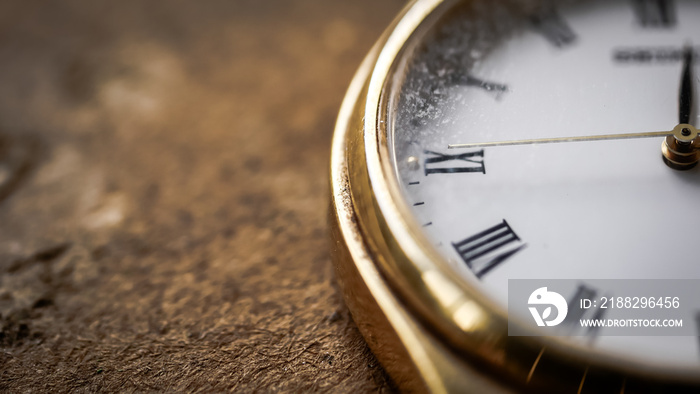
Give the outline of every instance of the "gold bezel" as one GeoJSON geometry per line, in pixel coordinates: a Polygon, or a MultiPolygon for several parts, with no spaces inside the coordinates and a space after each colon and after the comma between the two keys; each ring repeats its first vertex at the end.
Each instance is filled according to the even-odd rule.
{"type": "Polygon", "coordinates": [[[403,201],[387,143],[387,104],[391,99],[391,84],[399,82],[392,78],[405,52],[460,0],[416,0],[407,6],[385,33],[367,57],[354,79],[342,106],[335,131],[331,164],[332,214],[335,264],[350,310],[369,344],[382,363],[402,387],[423,386],[431,391],[449,391],[466,388],[494,390],[507,387],[540,390],[577,390],[588,384],[608,389],[642,386],[646,389],[698,383],[691,371],[665,370],[643,363],[632,363],[609,355],[601,359],[602,353],[567,343],[558,338],[508,337],[506,314],[473,286],[453,276],[445,261],[426,239],[403,201]]]}

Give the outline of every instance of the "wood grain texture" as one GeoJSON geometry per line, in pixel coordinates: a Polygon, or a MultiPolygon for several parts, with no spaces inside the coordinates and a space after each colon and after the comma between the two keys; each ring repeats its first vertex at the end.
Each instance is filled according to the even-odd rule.
{"type": "Polygon", "coordinates": [[[12,392],[125,391],[325,391],[358,392],[394,390],[349,317],[336,286],[329,256],[326,214],[328,203],[328,158],[333,125],[344,92],[360,60],[403,4],[400,0],[367,1],[314,0],[226,1],[70,1],[55,2],[17,1],[0,3],[0,276],[0,390],[12,392]]]}

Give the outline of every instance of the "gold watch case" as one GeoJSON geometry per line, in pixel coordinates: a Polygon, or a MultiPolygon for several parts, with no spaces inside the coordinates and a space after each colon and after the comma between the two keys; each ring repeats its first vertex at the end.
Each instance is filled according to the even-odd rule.
{"type": "Polygon", "coordinates": [[[508,316],[472,285],[451,275],[444,259],[434,250],[412,218],[401,195],[387,144],[387,118],[393,99],[391,85],[400,83],[406,57],[432,28],[467,0],[415,0],[406,6],[368,54],[354,77],[341,108],[335,128],[331,156],[331,201],[330,220],[334,265],[348,306],[354,319],[373,352],[400,388],[409,391],[452,392],[611,392],[617,393],[677,391],[697,392],[700,380],[698,371],[661,369],[642,360],[634,363],[556,338],[508,337],[508,316]]]}

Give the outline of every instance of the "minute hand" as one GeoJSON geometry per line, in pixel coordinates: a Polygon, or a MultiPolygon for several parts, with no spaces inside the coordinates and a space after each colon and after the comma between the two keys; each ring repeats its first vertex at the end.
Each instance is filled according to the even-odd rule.
{"type": "Polygon", "coordinates": [[[560,137],[554,138],[525,139],[519,140],[502,141],[471,143],[448,144],[448,149],[467,148],[492,147],[497,146],[520,145],[553,143],[578,142],[605,140],[631,139],[640,138],[649,138],[673,135],[673,131],[658,131],[656,132],[630,133],[622,134],[593,135],[589,136],[560,137]]]}

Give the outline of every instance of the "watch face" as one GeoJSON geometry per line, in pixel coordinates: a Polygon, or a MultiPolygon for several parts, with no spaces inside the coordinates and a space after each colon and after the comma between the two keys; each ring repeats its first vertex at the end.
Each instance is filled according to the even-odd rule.
{"type": "MultiPolygon", "coordinates": [[[[678,279],[700,279],[700,257],[696,248],[700,215],[696,205],[700,193],[700,173],[696,167],[682,172],[667,165],[662,156],[663,137],[544,142],[548,139],[670,131],[681,122],[698,126],[698,102],[691,93],[698,89],[700,70],[700,2],[688,0],[662,1],[607,0],[571,2],[511,2],[471,1],[452,10],[408,46],[397,66],[387,112],[389,145],[399,184],[414,221],[460,279],[476,287],[506,311],[509,279],[678,279]],[[512,145],[454,145],[518,140],[512,145]]],[[[601,351],[654,364],[696,368],[700,363],[698,337],[605,337],[605,328],[568,341],[582,341],[601,351]]],[[[615,289],[596,288],[597,295],[615,295],[615,289]]],[[[587,289],[583,281],[577,290],[587,289]]]]}

